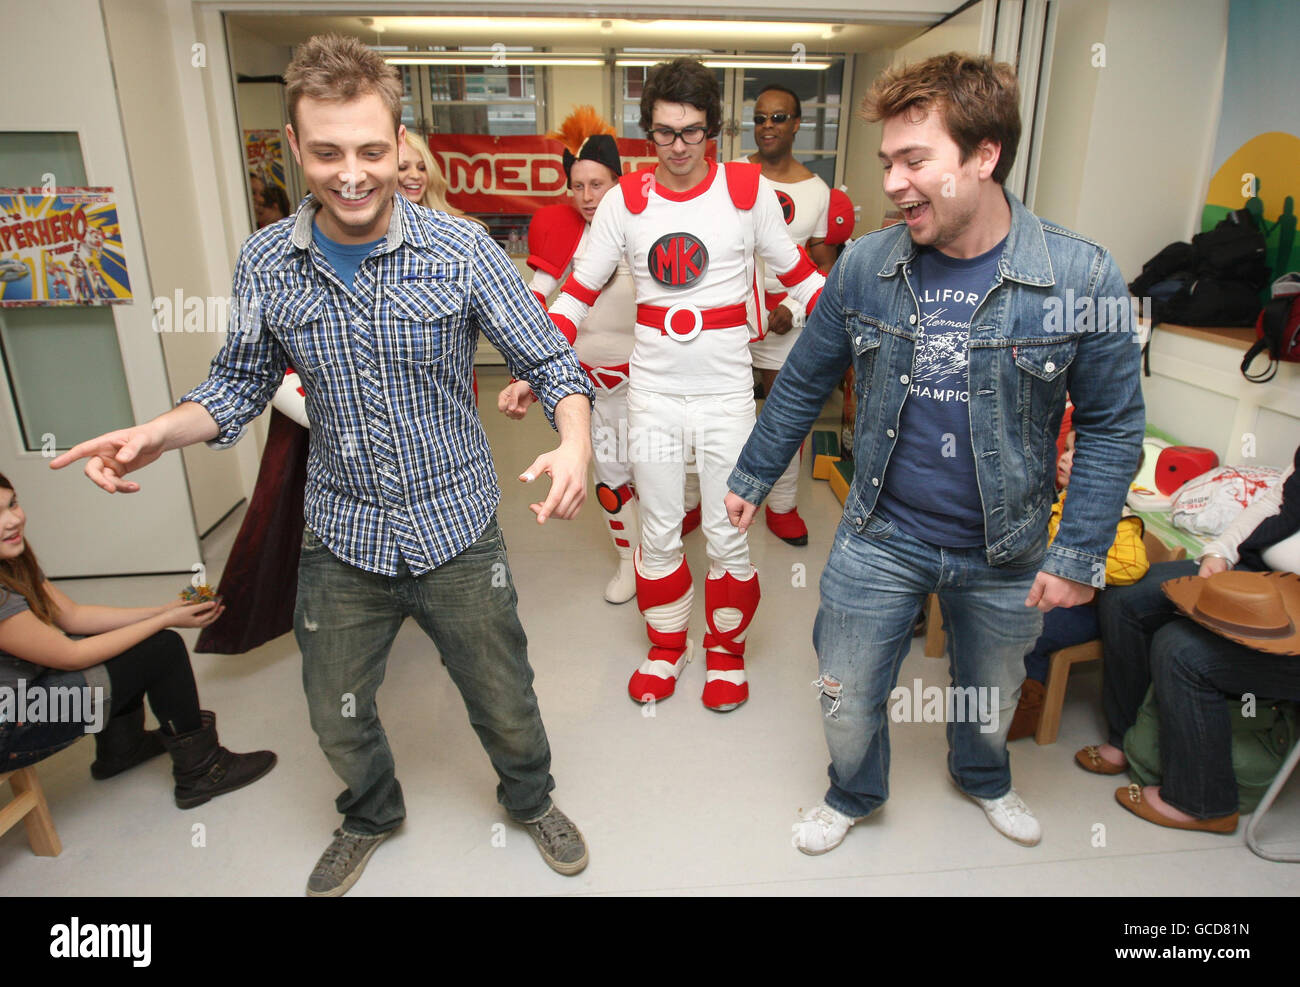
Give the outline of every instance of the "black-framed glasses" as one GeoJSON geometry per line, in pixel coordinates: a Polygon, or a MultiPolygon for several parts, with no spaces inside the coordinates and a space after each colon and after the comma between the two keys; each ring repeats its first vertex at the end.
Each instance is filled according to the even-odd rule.
{"type": "Polygon", "coordinates": [[[707,128],[703,126],[691,126],[680,130],[662,127],[657,127],[650,130],[650,136],[656,145],[667,147],[675,143],[679,137],[686,145],[695,145],[704,141],[707,133],[707,128]]]}
{"type": "Polygon", "coordinates": [[[756,126],[762,126],[770,119],[772,123],[778,125],[783,124],[792,118],[792,114],[781,112],[768,115],[759,113],[755,113],[753,117],[753,121],[756,126]]]}

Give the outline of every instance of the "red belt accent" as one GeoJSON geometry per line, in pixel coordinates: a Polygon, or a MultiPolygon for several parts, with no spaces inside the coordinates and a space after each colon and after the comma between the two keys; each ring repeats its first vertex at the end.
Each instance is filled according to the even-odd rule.
{"type": "Polygon", "coordinates": [[[767,311],[771,312],[788,296],[787,292],[776,293],[764,292],[764,304],[767,311]]]}
{"type": "Polygon", "coordinates": [[[629,378],[630,364],[626,363],[621,365],[604,367],[594,367],[581,363],[582,368],[587,373],[593,385],[604,390],[612,390],[628,382],[629,378]]]}
{"type": "MultiPolygon", "coordinates": [[[[671,331],[665,324],[665,318],[669,310],[665,307],[646,305],[637,305],[637,323],[652,328],[656,328],[666,335],[688,334],[695,324],[689,312],[679,312],[676,317],[676,332],[671,331]]],[[[744,303],[710,309],[701,309],[702,330],[732,328],[746,325],[748,320],[746,307],[744,303]]]]}

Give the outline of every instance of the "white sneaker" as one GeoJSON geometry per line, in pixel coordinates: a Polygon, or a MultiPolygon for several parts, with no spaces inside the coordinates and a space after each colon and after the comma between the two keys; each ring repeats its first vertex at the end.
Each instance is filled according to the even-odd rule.
{"type": "Polygon", "coordinates": [[[605,588],[604,593],[605,600],[614,604],[622,604],[634,598],[636,594],[636,579],[633,561],[631,557],[624,559],[620,559],[618,569],[605,588]]]}
{"type": "Polygon", "coordinates": [[[968,794],[967,797],[979,804],[993,827],[1000,833],[1013,841],[1025,846],[1034,846],[1040,842],[1042,835],[1042,826],[1013,788],[1003,796],[997,799],[982,799],[968,794]]]}
{"type": "Polygon", "coordinates": [[[841,843],[848,831],[858,820],[843,814],[824,803],[804,814],[801,822],[792,826],[792,845],[803,853],[810,855],[820,855],[833,849],[841,843]]]}

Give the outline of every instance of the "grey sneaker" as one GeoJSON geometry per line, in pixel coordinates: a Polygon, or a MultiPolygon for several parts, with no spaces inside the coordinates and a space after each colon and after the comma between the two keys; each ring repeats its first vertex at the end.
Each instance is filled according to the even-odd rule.
{"type": "Polygon", "coordinates": [[[381,843],[391,835],[392,830],[373,836],[354,835],[338,829],[334,833],[333,841],[320,857],[307,883],[307,896],[316,897],[342,896],[354,885],[361,875],[370,857],[381,843]]]}
{"type": "Polygon", "coordinates": [[[547,813],[535,820],[521,823],[536,843],[541,854],[548,865],[559,874],[574,875],[582,871],[588,864],[588,851],[582,835],[574,823],[553,803],[547,813]]]}

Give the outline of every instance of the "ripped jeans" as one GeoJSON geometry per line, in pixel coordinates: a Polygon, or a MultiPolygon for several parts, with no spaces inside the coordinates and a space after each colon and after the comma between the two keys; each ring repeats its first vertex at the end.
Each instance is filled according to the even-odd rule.
{"type": "Polygon", "coordinates": [[[1042,614],[1023,604],[1038,570],[1036,565],[1018,568],[989,566],[983,548],[949,549],[929,545],[903,532],[893,522],[878,515],[870,517],[862,534],[846,521],[841,522],[820,581],[821,602],[814,629],[824,730],[831,759],[826,804],[848,816],[868,816],[889,798],[890,716],[908,728],[917,719],[945,721],[949,747],[948,770],[961,791],[980,798],[999,798],[1012,787],[1006,738],[1024,677],[1024,657],[1041,632],[1042,614]],[[910,649],[916,620],[930,592],[940,596],[953,689],[926,689],[924,696],[914,696],[915,683],[906,684],[905,693],[891,699],[903,659],[910,649]]]}

